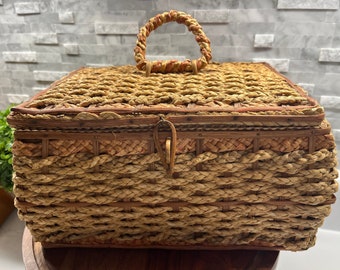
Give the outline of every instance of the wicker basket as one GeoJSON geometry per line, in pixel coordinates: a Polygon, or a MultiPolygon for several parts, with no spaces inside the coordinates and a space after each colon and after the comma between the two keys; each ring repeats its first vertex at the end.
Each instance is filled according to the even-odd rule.
{"type": "Polygon", "coordinates": [[[335,200],[337,171],[334,140],[322,108],[299,87],[264,63],[209,63],[211,57],[210,44],[197,21],[183,12],[171,11],[153,17],[140,31],[134,54],[139,70],[131,66],[93,68],[87,67],[74,71],[28,101],[12,109],[8,121],[16,129],[13,150],[14,157],[16,206],[21,219],[25,221],[35,240],[43,243],[45,247],[66,245],[71,246],[197,248],[221,249],[248,248],[303,250],[314,245],[316,231],[330,211],[330,206],[335,200]],[[179,62],[174,60],[150,62],[145,60],[146,39],[152,30],[169,21],[185,24],[195,36],[203,56],[196,60],[179,62]]]}

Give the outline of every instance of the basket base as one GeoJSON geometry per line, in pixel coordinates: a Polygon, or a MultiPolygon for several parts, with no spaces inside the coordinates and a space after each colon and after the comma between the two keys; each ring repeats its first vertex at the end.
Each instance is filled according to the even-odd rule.
{"type": "Polygon", "coordinates": [[[277,251],[286,250],[282,247],[266,245],[239,245],[223,246],[217,245],[215,246],[211,245],[207,246],[201,245],[141,245],[135,244],[137,245],[101,244],[69,244],[57,243],[39,242],[43,249],[64,248],[99,248],[103,249],[107,248],[116,249],[136,249],[134,250],[143,249],[153,249],[176,250],[208,250],[225,251],[238,250],[273,251],[277,251]]]}
{"type": "Polygon", "coordinates": [[[188,250],[169,249],[123,248],[81,248],[77,247],[51,248],[45,248],[40,242],[34,242],[28,229],[25,228],[22,245],[23,257],[26,269],[104,269],[137,269],[141,270],[146,269],[150,270],[163,269],[187,269],[254,269],[275,269],[278,258],[279,251],[273,250],[196,250],[192,249],[188,250]]]}

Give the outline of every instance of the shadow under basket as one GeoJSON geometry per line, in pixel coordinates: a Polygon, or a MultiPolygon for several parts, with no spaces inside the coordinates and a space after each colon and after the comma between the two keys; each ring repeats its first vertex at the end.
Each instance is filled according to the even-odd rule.
{"type": "Polygon", "coordinates": [[[87,67],[74,71],[28,101],[12,109],[8,122],[16,128],[13,149],[15,173],[14,177],[16,204],[20,218],[25,221],[35,241],[42,242],[44,247],[72,246],[97,247],[143,247],[201,249],[255,249],[304,250],[314,245],[316,232],[330,212],[337,186],[335,143],[322,107],[304,91],[265,63],[211,63],[196,74],[186,72],[176,73],[146,73],[132,66],[110,67],[87,67]]]}

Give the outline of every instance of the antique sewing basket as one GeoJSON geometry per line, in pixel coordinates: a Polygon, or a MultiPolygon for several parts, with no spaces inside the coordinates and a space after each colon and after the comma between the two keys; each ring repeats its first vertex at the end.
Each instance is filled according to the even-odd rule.
{"type": "Polygon", "coordinates": [[[140,30],[134,52],[137,68],[132,66],[85,67],[72,72],[26,102],[12,109],[8,121],[15,129],[15,141],[13,145],[15,194],[19,217],[25,221],[34,238],[46,247],[67,246],[100,247],[135,247],[229,249],[242,248],[257,249],[304,250],[314,245],[316,232],[330,212],[330,206],[334,202],[337,183],[335,144],[329,123],[325,120],[323,108],[303,90],[265,63],[209,63],[211,59],[210,42],[195,19],[183,12],[169,11],[151,18],[140,30]],[[145,59],[146,39],[154,29],[170,21],[185,24],[195,37],[202,55],[198,60],[179,60],[149,61],[145,59]]]}

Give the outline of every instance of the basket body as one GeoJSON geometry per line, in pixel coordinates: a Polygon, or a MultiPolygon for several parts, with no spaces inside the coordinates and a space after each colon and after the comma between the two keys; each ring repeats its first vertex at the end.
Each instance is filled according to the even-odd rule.
{"type": "Polygon", "coordinates": [[[250,248],[304,250],[314,245],[316,232],[330,212],[337,186],[335,180],[337,176],[334,139],[321,107],[302,90],[264,63],[226,63],[211,65],[198,74],[152,74],[149,78],[131,67],[85,68],[73,72],[27,102],[13,109],[8,121],[16,129],[13,150],[14,157],[16,206],[35,239],[47,246],[157,247],[170,248],[250,248]]]}

